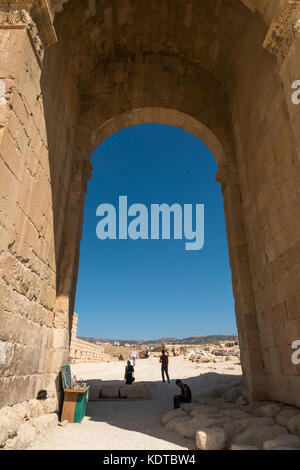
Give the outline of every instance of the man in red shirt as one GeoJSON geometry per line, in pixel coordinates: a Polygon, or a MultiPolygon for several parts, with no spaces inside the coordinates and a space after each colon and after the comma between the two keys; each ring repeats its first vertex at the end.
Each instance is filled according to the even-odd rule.
{"type": "Polygon", "coordinates": [[[162,354],[159,361],[162,365],[161,364],[162,379],[165,384],[165,373],[168,381],[169,384],[170,382],[170,381],[168,373],[168,357],[165,353],[165,350],[162,350],[162,354]]]}

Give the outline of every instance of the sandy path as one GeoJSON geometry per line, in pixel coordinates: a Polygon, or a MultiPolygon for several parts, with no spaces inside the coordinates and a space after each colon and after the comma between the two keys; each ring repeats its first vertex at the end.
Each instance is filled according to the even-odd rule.
{"type": "MultiPolygon", "coordinates": [[[[137,361],[135,372],[136,382],[150,384],[151,400],[133,401],[122,401],[90,402],[88,404],[86,416],[81,424],[71,423],[64,427],[59,426],[49,432],[45,438],[36,442],[29,449],[53,450],[72,449],[111,450],[132,450],[143,449],[154,450],[195,449],[195,443],[179,436],[163,427],[160,420],[162,415],[173,408],[172,397],[180,392],[175,384],[175,379],[180,378],[190,385],[192,392],[196,394],[204,392],[232,381],[233,376],[241,375],[241,369],[239,365],[229,362],[214,364],[198,364],[185,360],[181,357],[171,357],[169,368],[171,384],[162,383],[159,363],[157,358],[137,361]]],[[[72,373],[83,379],[100,379],[106,383],[124,383],[123,379],[125,362],[114,362],[110,363],[88,363],[72,365],[72,373]]]]}

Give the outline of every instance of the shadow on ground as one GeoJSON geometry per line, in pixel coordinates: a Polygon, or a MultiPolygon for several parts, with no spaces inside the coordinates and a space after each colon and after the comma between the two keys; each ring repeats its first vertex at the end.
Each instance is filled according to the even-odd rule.
{"type": "MultiPolygon", "coordinates": [[[[150,389],[150,399],[139,399],[135,400],[119,399],[112,400],[106,399],[102,399],[98,401],[92,401],[88,403],[86,415],[90,420],[98,422],[105,422],[113,426],[127,430],[146,434],[156,438],[171,442],[177,445],[193,450],[196,448],[194,440],[185,439],[172,431],[170,431],[163,426],[161,420],[162,415],[173,409],[173,396],[180,393],[179,389],[175,384],[175,380],[171,380],[170,384],[159,381],[139,381],[135,383],[139,384],[148,385],[150,389]]],[[[221,373],[208,372],[195,377],[186,378],[182,381],[188,384],[191,389],[193,397],[192,402],[197,403],[198,400],[220,400],[220,394],[225,390],[241,384],[242,379],[242,375],[219,374],[221,373]]],[[[85,380],[91,385],[116,385],[123,386],[125,381],[117,380],[108,380],[104,381],[103,380],[85,380]]],[[[128,438],[130,441],[130,433],[128,438]]]]}

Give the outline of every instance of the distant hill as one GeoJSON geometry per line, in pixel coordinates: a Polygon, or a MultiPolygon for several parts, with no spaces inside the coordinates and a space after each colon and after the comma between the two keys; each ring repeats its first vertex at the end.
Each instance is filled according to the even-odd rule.
{"type": "Polygon", "coordinates": [[[130,339],[126,340],[114,339],[96,338],[92,337],[78,337],[81,339],[92,343],[99,342],[108,342],[112,343],[116,340],[122,347],[126,344],[132,345],[133,344],[137,345],[158,346],[163,342],[170,344],[196,344],[194,345],[203,344],[208,344],[217,341],[226,341],[236,339],[231,335],[212,335],[204,336],[206,335],[194,336],[180,339],[178,338],[162,338],[150,340],[144,340],[130,339]]]}

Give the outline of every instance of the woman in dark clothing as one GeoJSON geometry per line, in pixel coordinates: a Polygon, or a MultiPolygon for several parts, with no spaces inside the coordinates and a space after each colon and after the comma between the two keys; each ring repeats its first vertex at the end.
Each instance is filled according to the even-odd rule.
{"type": "Polygon", "coordinates": [[[133,376],[134,371],[134,367],[132,366],[130,361],[128,359],[127,364],[127,365],[125,369],[125,377],[124,375],[125,383],[128,384],[132,384],[134,382],[135,378],[133,376]]]}

